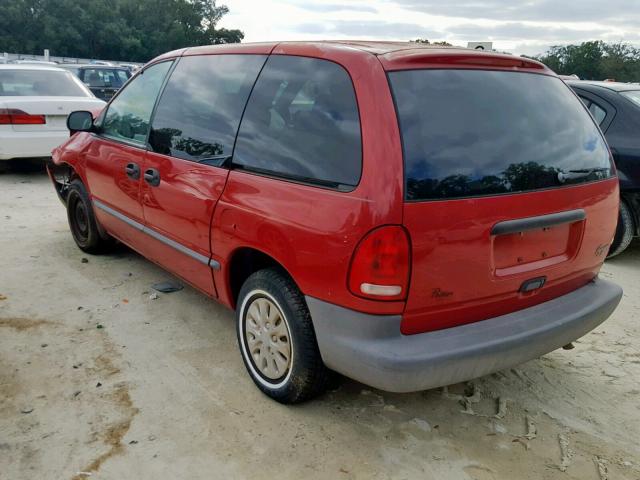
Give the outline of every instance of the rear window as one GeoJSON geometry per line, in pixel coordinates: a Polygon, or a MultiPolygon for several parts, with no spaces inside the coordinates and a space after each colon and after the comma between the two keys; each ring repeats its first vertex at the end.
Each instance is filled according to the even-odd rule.
{"type": "Polygon", "coordinates": [[[405,163],[406,199],[415,201],[503,194],[549,188],[603,179],[612,175],[609,151],[601,134],[579,100],[561,80],[549,76],[525,73],[471,70],[415,70],[391,72],[389,77],[396,103],[402,137],[405,163]]]}
{"type": "Polygon", "coordinates": [[[0,70],[0,96],[70,96],[89,97],[91,95],[71,73],[67,71],[43,70],[0,70]]]}
{"type": "Polygon", "coordinates": [[[233,160],[235,165],[246,170],[331,188],[349,190],[359,182],[361,170],[361,146],[359,114],[354,89],[348,73],[336,63],[319,59],[291,56],[271,55],[267,61],[256,83],[248,103],[239,131],[233,160]]]}
{"type": "Polygon", "coordinates": [[[118,88],[122,87],[129,77],[128,70],[120,69],[88,68],[84,70],[84,81],[88,86],[93,87],[118,88]]]}
{"type": "Polygon", "coordinates": [[[621,92],[621,94],[633,102],[637,105],[640,106],[640,90],[636,91],[629,91],[621,92]]]}

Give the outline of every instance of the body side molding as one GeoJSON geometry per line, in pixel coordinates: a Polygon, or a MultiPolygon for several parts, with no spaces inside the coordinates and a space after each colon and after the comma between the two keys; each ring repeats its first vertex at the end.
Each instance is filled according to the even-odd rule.
{"type": "Polygon", "coordinates": [[[97,199],[93,199],[93,203],[97,208],[122,221],[132,227],[138,230],[188,256],[216,270],[220,268],[220,263],[185,246],[146,226],[132,219],[108,206],[97,199]]]}

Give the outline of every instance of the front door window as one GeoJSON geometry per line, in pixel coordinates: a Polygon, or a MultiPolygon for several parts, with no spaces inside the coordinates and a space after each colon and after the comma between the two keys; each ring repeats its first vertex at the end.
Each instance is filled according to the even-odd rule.
{"type": "Polygon", "coordinates": [[[155,102],[166,75],[172,62],[163,62],[147,68],[127,85],[109,105],[101,127],[100,132],[103,136],[138,146],[145,146],[149,130],[150,119],[155,102]]]}

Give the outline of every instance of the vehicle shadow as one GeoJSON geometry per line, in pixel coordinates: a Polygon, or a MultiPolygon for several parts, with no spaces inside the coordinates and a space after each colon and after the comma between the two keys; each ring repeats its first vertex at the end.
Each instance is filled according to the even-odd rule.
{"type": "Polygon", "coordinates": [[[0,175],[5,174],[20,174],[43,173],[46,171],[45,166],[47,158],[29,158],[27,159],[0,160],[0,175]]]}

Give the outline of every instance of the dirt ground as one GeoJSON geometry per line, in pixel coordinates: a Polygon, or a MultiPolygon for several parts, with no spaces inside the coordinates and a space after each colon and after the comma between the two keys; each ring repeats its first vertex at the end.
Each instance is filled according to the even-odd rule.
{"type": "Polygon", "coordinates": [[[166,272],[127,249],[103,257],[84,255],[72,242],[63,208],[43,173],[12,173],[0,175],[0,479],[230,479],[234,478],[377,479],[640,479],[640,241],[605,266],[601,275],[623,285],[625,298],[611,319],[575,344],[576,349],[557,351],[524,365],[460,385],[412,394],[386,394],[346,379],[321,399],[293,407],[281,406],[262,395],[247,376],[236,344],[232,313],[190,288],[150,299],[152,283],[172,278],[166,272]]]}

